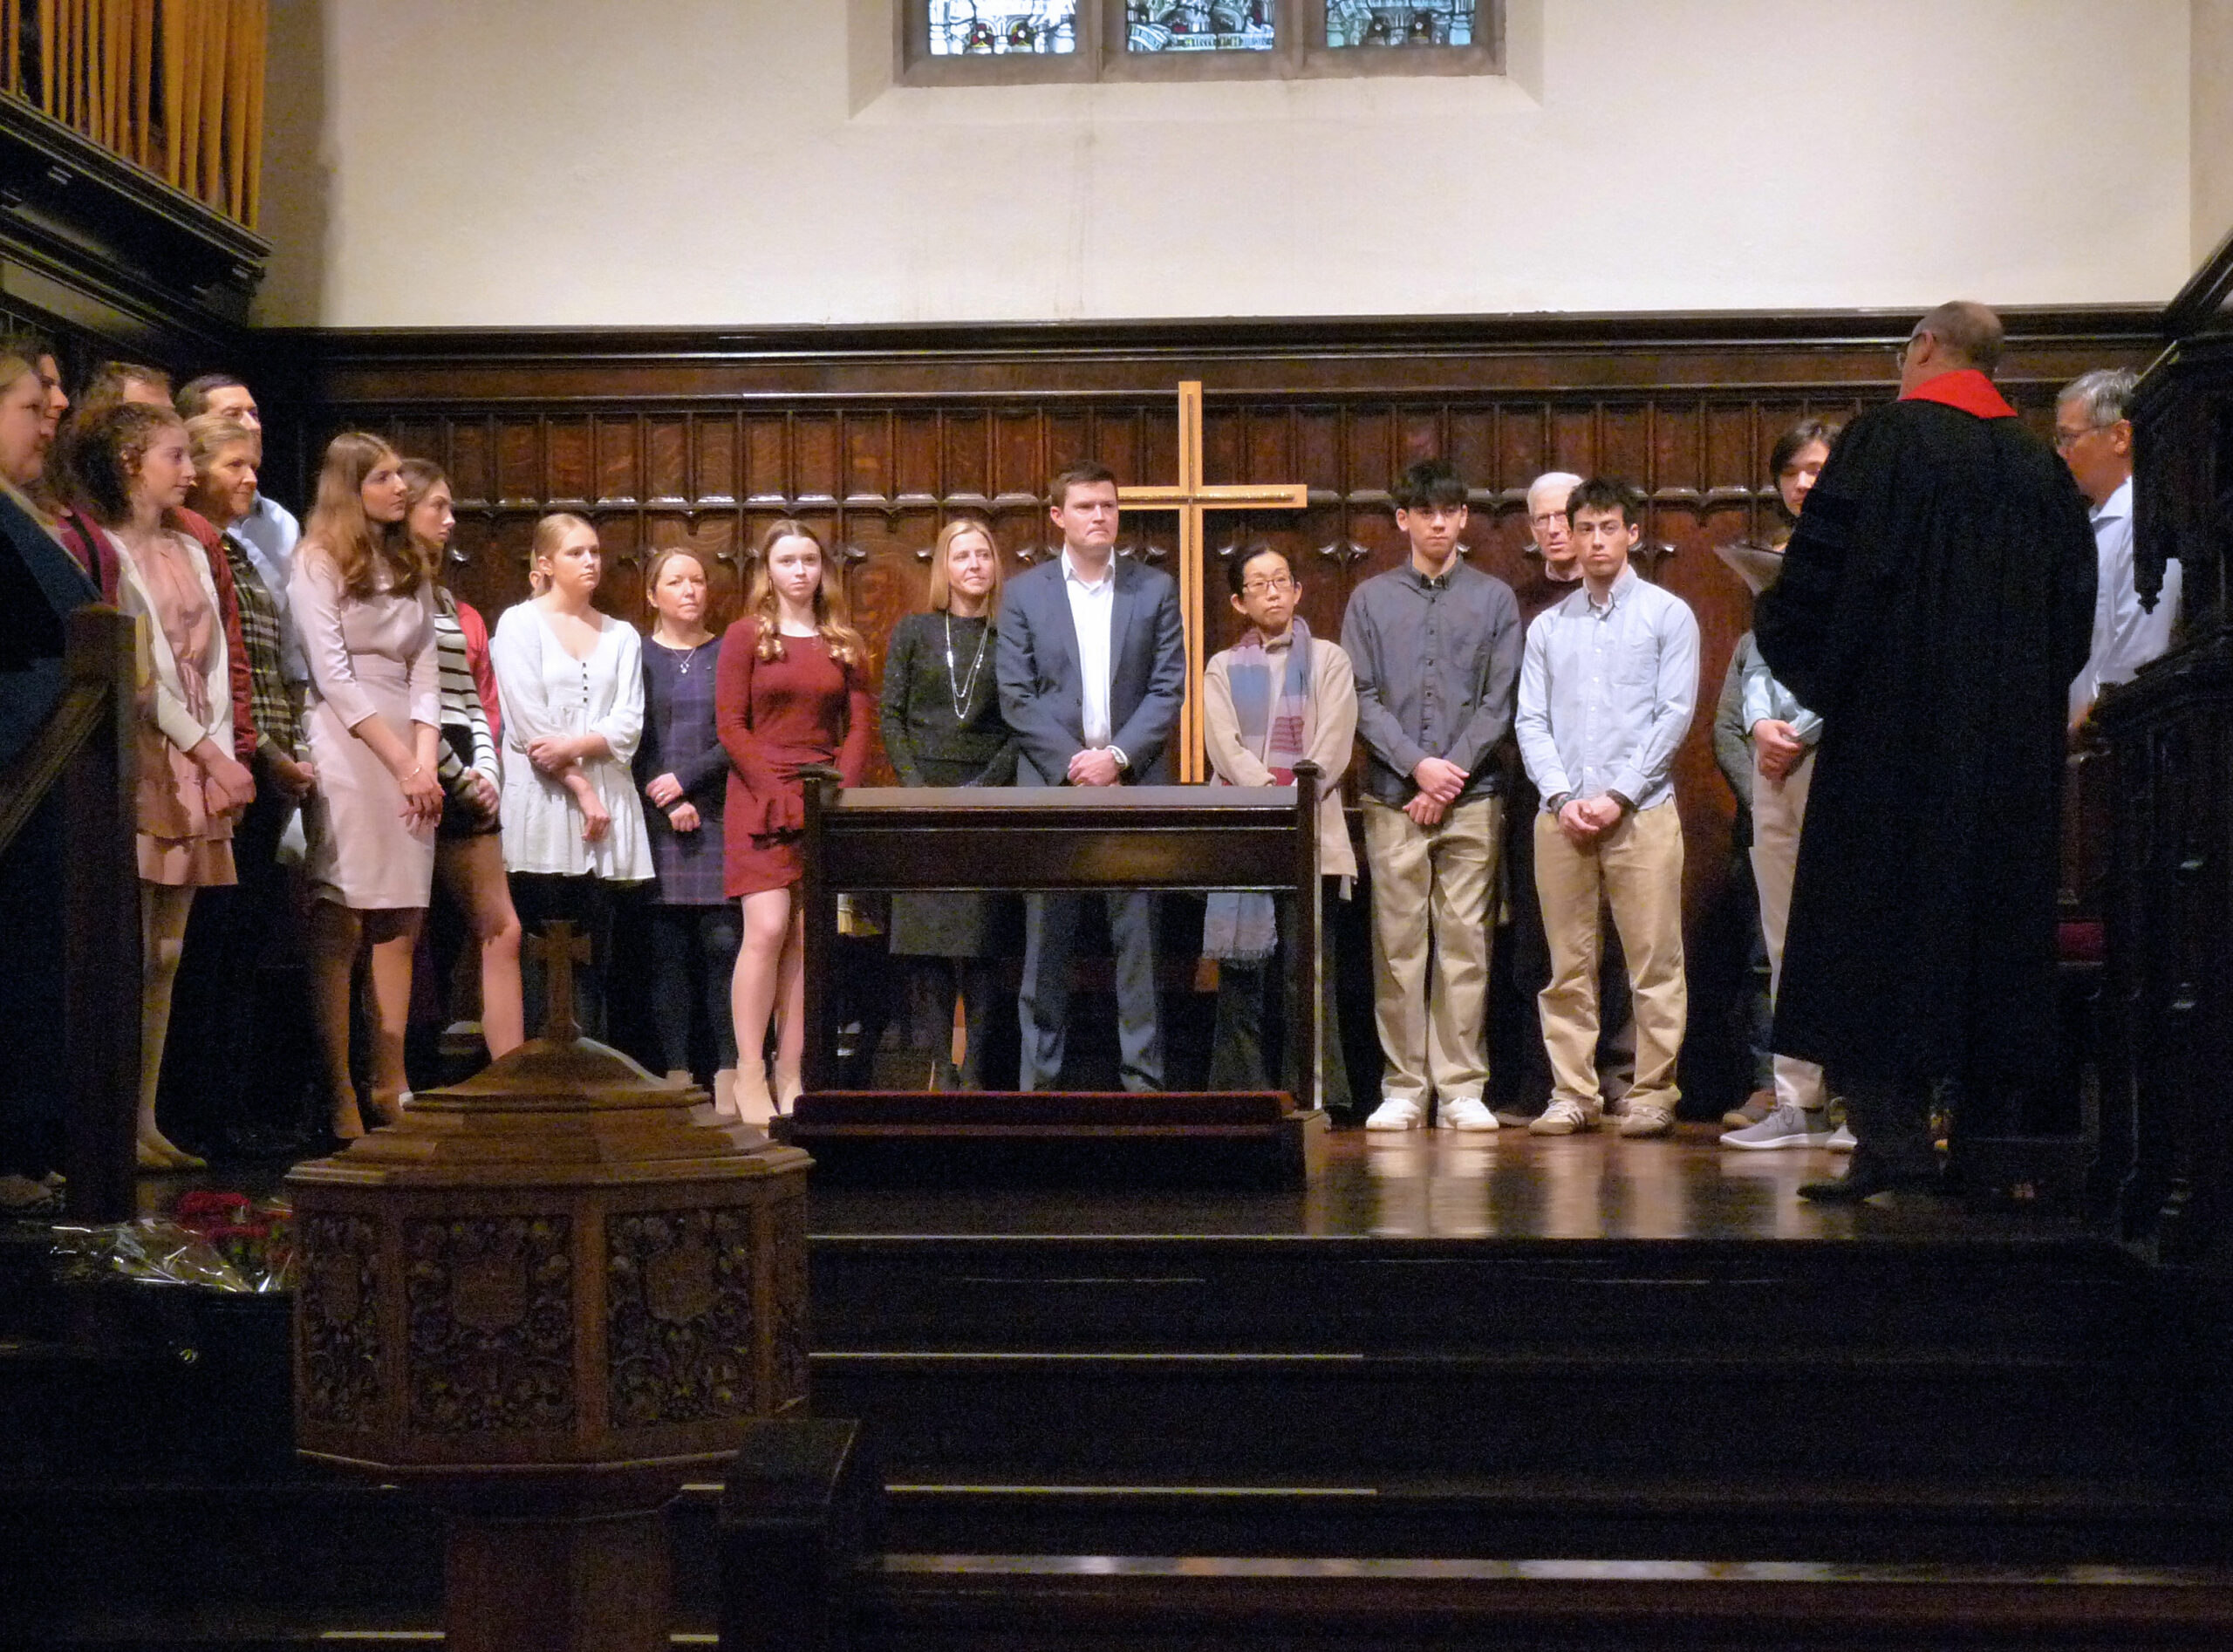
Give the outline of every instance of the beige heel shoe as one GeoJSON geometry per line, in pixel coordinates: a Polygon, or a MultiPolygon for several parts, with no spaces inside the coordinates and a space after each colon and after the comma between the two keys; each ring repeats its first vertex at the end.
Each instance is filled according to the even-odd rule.
{"type": "Polygon", "coordinates": [[[741,1062],[737,1071],[734,1097],[738,1117],[745,1123],[764,1127],[775,1115],[775,1107],[768,1090],[764,1063],[755,1061],[741,1062]]]}
{"type": "Polygon", "coordinates": [[[719,1068],[714,1074],[713,1088],[714,1105],[717,1116],[726,1119],[734,1119],[739,1116],[738,1096],[738,1070],[733,1068],[719,1068]]]}
{"type": "Polygon", "coordinates": [[[786,1115],[792,1113],[802,1091],[802,1076],[796,1069],[787,1072],[779,1068],[775,1074],[775,1107],[777,1112],[786,1115]]]}

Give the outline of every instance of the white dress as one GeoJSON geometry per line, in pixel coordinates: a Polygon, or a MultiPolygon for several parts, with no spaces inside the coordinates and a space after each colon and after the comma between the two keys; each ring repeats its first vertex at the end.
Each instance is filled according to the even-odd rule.
{"type": "Polygon", "coordinates": [[[630,765],[642,734],[644,707],[640,638],[634,627],[600,613],[598,644],[586,660],[568,654],[536,604],[528,601],[509,609],[499,618],[489,649],[500,693],[503,726],[502,836],[506,868],[514,872],[595,877],[624,884],[648,880],[654,875],[648,837],[630,765]],[[611,749],[610,757],[584,761],[581,768],[612,819],[609,833],[595,845],[583,842],[581,814],[566,786],[536,768],[527,754],[528,742],[542,735],[602,734],[611,749]]]}

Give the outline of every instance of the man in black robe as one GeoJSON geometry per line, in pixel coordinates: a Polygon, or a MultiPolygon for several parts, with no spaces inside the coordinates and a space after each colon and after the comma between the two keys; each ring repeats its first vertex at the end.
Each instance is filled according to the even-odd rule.
{"type": "Polygon", "coordinates": [[[1825,1065],[1860,1144],[1842,1180],[1808,1184],[1806,1197],[1848,1200],[1938,1183],[1928,1111],[1934,1082],[1956,1080],[1966,1106],[1991,1109],[2047,1079],[2052,1069],[2059,823],[2069,685],[2088,655],[2097,574],[2085,504],[2066,466],[2022,425],[1989,379],[2003,338],[1999,319],[1980,304],[1948,304],[1922,318],[1900,353],[1902,399],[1847,426],[1787,549],[1782,577],[1756,606],[1758,647],[1777,679],[1825,719],[1796,878],[1775,1027],[1776,1049],[1825,1065]]]}

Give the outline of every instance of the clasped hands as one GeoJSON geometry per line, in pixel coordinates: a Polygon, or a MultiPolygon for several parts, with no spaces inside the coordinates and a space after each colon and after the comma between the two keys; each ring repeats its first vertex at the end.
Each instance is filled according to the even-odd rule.
{"type": "Polygon", "coordinates": [[[689,833],[699,829],[703,823],[696,806],[686,800],[683,786],[672,772],[660,775],[647,783],[645,788],[646,797],[653,805],[666,812],[669,825],[678,833],[689,833]]]}
{"type": "Polygon", "coordinates": [[[1807,749],[1791,723],[1776,719],[1763,719],[1752,725],[1751,731],[1758,754],[1759,772],[1779,787],[1807,749]]]}
{"type": "Polygon", "coordinates": [[[1571,842],[1579,846],[1589,844],[1620,821],[1626,811],[1621,802],[1608,793],[1589,799],[1571,798],[1558,810],[1557,823],[1571,842]]]}
{"type": "Polygon", "coordinates": [[[1069,763],[1066,776],[1069,783],[1079,786],[1112,786],[1120,783],[1123,771],[1111,748],[1105,747],[1087,747],[1075,754],[1069,763]]]}
{"type": "Polygon", "coordinates": [[[528,742],[526,749],[531,762],[538,770],[561,781],[573,795],[583,814],[582,839],[586,843],[596,843],[609,835],[611,816],[580,766],[584,755],[600,741],[597,735],[538,735],[528,742]]]}
{"type": "Polygon", "coordinates": [[[1403,804],[1403,811],[1420,827],[1434,827],[1441,823],[1469,779],[1469,771],[1443,758],[1424,756],[1412,770],[1412,778],[1420,789],[1403,804]]]}

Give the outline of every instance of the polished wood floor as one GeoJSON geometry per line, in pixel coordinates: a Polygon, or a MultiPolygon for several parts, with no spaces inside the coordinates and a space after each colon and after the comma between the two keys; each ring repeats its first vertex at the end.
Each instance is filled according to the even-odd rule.
{"type": "Polygon", "coordinates": [[[1608,1132],[1547,1139],[1510,1129],[1483,1134],[1338,1131],[1330,1139],[1328,1167],[1305,1188],[1287,1191],[1170,1189],[875,1189],[817,1182],[810,1193],[809,1222],[816,1236],[966,1235],[1288,1237],[1511,1240],[1853,1241],[1881,1239],[2066,1237],[2071,1230],[2029,1218],[1966,1215],[1949,1200],[1891,1195],[1857,1207],[1813,1205],[1797,1197],[1800,1182],[1840,1174],[1845,1157],[1822,1150],[1739,1151],[1718,1146],[1718,1125],[1683,1124],[1672,1140],[1622,1140],[1608,1132]]]}

